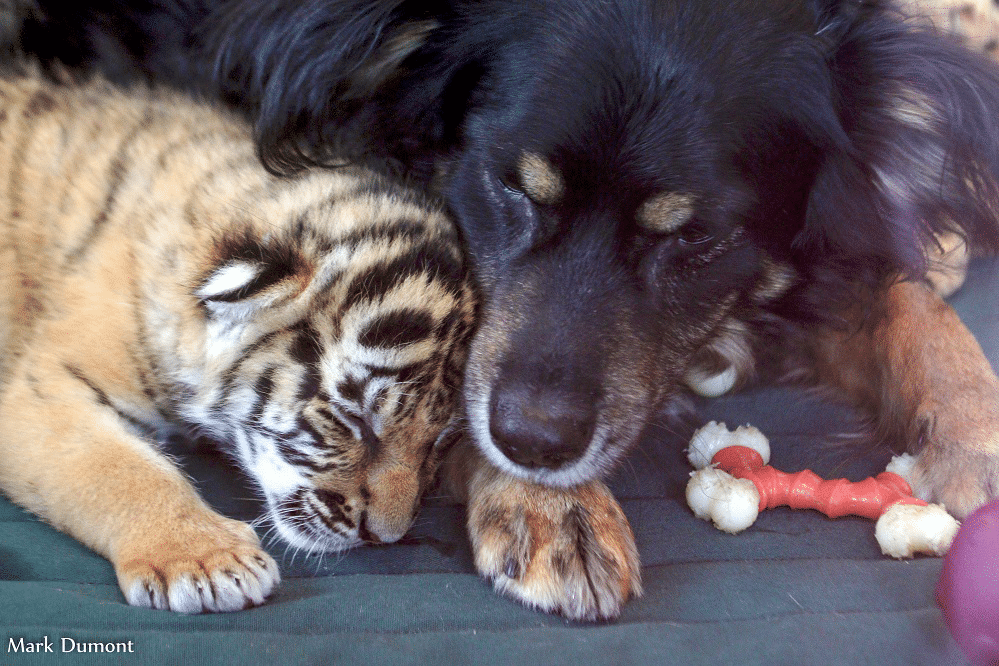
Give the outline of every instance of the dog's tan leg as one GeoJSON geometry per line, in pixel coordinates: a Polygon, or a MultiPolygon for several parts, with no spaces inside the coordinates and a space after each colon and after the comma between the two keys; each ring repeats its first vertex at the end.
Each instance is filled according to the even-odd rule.
{"type": "Polygon", "coordinates": [[[444,466],[445,480],[457,496],[466,502],[468,529],[478,572],[493,583],[496,590],[542,610],[560,613],[570,618],[591,620],[616,617],[627,598],[641,594],[640,563],[631,528],[619,505],[605,486],[596,481],[565,489],[537,485],[514,478],[491,466],[470,442],[462,441],[455,446],[444,466]]]}
{"type": "Polygon", "coordinates": [[[275,562],[259,548],[258,538],[247,524],[218,515],[204,503],[180,471],[166,456],[134,433],[85,376],[52,360],[48,364],[34,360],[30,368],[22,364],[7,387],[0,405],[0,486],[12,499],[111,560],[129,604],[186,612],[229,611],[260,603],[280,579],[275,562]]]}
{"type": "Polygon", "coordinates": [[[912,281],[895,283],[871,308],[858,332],[832,333],[817,336],[815,348],[820,378],[843,388],[856,403],[873,411],[886,433],[905,442],[909,452],[917,456],[913,489],[926,499],[944,503],[950,512],[961,518],[997,494],[999,490],[999,381],[979,345],[952,309],[930,287],[912,281]]]}

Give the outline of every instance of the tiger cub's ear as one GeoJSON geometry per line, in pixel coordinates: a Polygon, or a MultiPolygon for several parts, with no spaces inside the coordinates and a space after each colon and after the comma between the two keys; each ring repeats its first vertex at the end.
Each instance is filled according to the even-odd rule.
{"type": "Polygon", "coordinates": [[[217,243],[213,266],[195,288],[194,294],[213,315],[244,319],[265,308],[274,306],[292,299],[303,291],[308,284],[312,272],[310,264],[296,249],[287,244],[254,242],[246,238],[234,244],[231,240],[217,243]]]}

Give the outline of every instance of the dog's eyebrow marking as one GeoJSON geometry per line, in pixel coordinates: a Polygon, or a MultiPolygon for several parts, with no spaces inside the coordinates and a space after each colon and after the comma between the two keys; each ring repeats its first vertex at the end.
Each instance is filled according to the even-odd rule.
{"type": "Polygon", "coordinates": [[[523,152],[517,163],[517,170],[521,186],[529,198],[538,203],[549,205],[557,203],[564,196],[565,186],[561,173],[544,157],[532,152],[523,152]]]}
{"type": "Polygon", "coordinates": [[[649,230],[661,233],[671,233],[679,229],[690,219],[694,212],[693,197],[687,194],[672,192],[666,192],[652,197],[640,206],[636,214],[636,220],[640,226],[649,230]]]}

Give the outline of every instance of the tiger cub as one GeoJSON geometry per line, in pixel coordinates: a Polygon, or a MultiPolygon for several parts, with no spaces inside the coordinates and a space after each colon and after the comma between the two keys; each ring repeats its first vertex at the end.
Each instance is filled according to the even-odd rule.
{"type": "Polygon", "coordinates": [[[393,542],[406,533],[440,457],[436,445],[453,417],[476,303],[455,229],[434,204],[359,167],[279,180],[257,162],[250,130],[242,121],[164,91],[120,91],[103,82],[64,88],[25,76],[0,81],[0,290],[0,487],[11,499],[111,560],[128,603],[183,612],[230,611],[261,603],[279,581],[278,570],[249,525],[221,516],[208,507],[156,441],[173,427],[218,439],[259,487],[275,529],[292,546],[311,550],[339,550],[367,542],[393,542]]]}

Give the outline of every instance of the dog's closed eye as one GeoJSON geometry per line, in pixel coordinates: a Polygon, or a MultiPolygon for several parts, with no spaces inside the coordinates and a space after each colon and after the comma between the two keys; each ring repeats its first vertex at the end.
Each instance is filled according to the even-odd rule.
{"type": "Polygon", "coordinates": [[[713,240],[714,234],[705,227],[700,225],[695,222],[690,222],[680,228],[676,235],[680,243],[684,245],[700,245],[713,240]]]}

